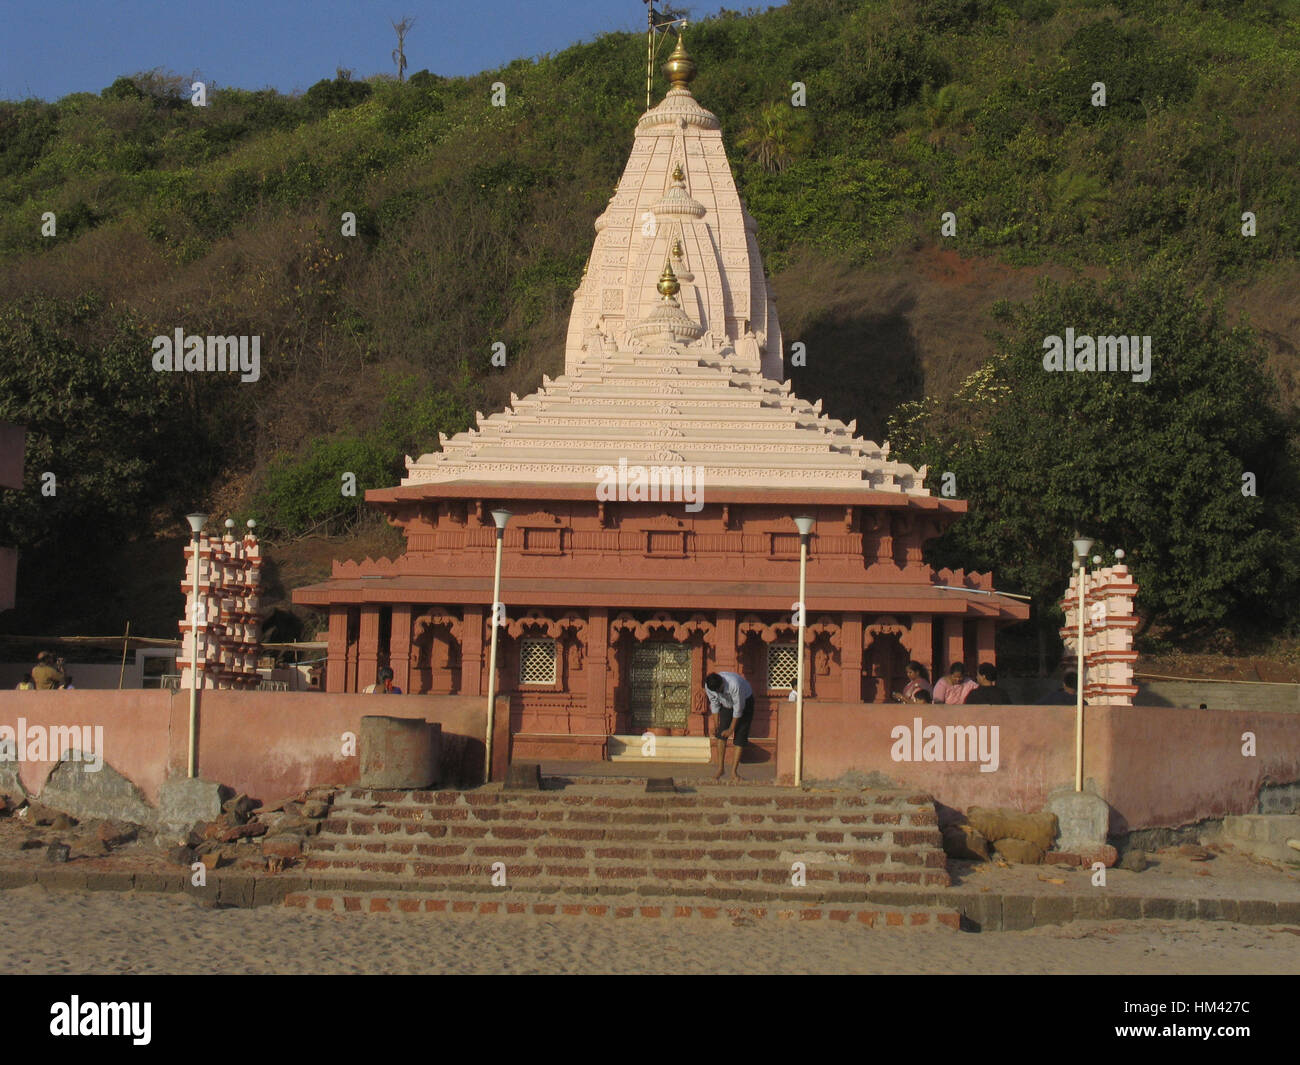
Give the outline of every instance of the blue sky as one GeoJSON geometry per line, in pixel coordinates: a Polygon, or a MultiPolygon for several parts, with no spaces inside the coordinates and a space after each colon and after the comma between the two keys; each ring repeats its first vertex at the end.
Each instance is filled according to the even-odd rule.
{"type": "MultiPolygon", "coordinates": [[[[78,91],[99,92],[119,76],[159,67],[187,76],[195,72],[216,85],[249,89],[272,87],[285,92],[304,90],[339,67],[351,68],[357,78],[395,70],[390,56],[397,42],[390,23],[406,15],[417,20],[407,39],[408,73],[424,68],[445,76],[465,75],[500,66],[516,58],[557,51],[605,32],[644,28],[646,7],[642,0],[476,0],[460,3],[431,0],[173,0],[0,0],[0,99],[57,98],[78,91]]],[[[678,2],[696,17],[714,13],[727,4],[678,2]]],[[[773,0],[757,7],[780,6],[773,0]]],[[[746,5],[732,0],[733,10],[746,5]]]]}

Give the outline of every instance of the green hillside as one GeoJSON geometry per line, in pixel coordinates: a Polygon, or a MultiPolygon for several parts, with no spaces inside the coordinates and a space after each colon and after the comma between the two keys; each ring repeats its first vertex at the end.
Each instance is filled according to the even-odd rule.
{"type": "MultiPolygon", "coordinates": [[[[644,37],[619,33],[463,80],[420,71],[403,83],[341,71],[298,96],[215,87],[205,108],[190,106],[186,81],[157,72],[120,78],[98,95],[0,103],[0,418],[28,425],[27,489],[0,495],[0,541],[22,546],[19,608],[0,618],[5,632],[121,632],[171,635],[181,596],[156,573],[180,569],[177,537],[191,508],[259,518],[271,540],[280,591],[320,574],[329,559],[397,546],[356,504],[365,488],[396,484],[405,454],[418,454],[561,369],[564,328],[600,214],[620,174],[644,100],[644,37]],[[186,333],[261,336],[261,379],[153,372],[151,340],[186,333]],[[357,498],[340,495],[341,472],[357,474],[357,498]],[[489,364],[495,342],[506,344],[506,368],[489,364]],[[39,490],[44,471],[58,478],[53,498],[39,490]],[[356,214],[356,237],[341,234],[343,213],[356,214]],[[42,236],[43,213],[54,212],[58,234],[42,236]],[[494,83],[505,85],[505,107],[491,105],[494,83]]],[[[1196,522],[1197,496],[1171,488],[1178,522],[1159,507],[1115,504],[1096,516],[1102,541],[1134,553],[1134,564],[1219,567],[1222,577],[1187,592],[1155,580],[1144,609],[1174,634],[1204,634],[1245,619],[1273,633],[1290,625],[1296,524],[1293,504],[1300,225],[1300,10],[1297,0],[1176,0],[1107,4],[1078,0],[792,0],[780,9],[695,22],[687,32],[699,100],[717,115],[774,284],[787,343],[804,342],[809,365],[790,371],[795,388],[878,440],[896,415],[903,458],[963,464],[962,497],[1014,507],[992,484],[1025,468],[1029,452],[998,466],[979,450],[989,438],[1015,453],[1024,437],[1004,426],[956,440],[944,428],[983,416],[954,403],[987,360],[1043,335],[1055,303],[1113,315],[1128,333],[1126,308],[1160,309],[1162,329],[1201,345],[1182,371],[1210,375],[1204,395],[1237,388],[1232,409],[1260,421],[1248,435],[1219,418],[1199,476],[1234,486],[1247,467],[1269,488],[1222,522],[1196,522]],[[1159,549],[1161,534],[1186,526],[1183,547],[1159,549]],[[1074,285],[1117,285],[1089,301],[1074,285]],[[807,107],[790,107],[793,82],[805,85],[807,107]],[[955,213],[956,235],[940,235],[943,213],[955,213]],[[1205,358],[1231,337],[1231,360],[1205,358]],[[1092,106],[1095,82],[1105,83],[1106,107],[1092,106]]],[[[1049,604],[1048,578],[1011,558],[997,522],[976,520],[967,539],[935,548],[1009,573],[1008,583],[1049,604]]],[[[1027,478],[1009,489],[1055,506],[1020,515],[1050,552],[1089,481],[1064,478],[1047,489],[1027,478]]],[[[1143,415],[1144,455],[1171,446],[1152,421],[1196,427],[1177,387],[1143,415]]],[[[1163,487],[1149,478],[1123,482],[1146,498],[1163,487]]],[[[1124,422],[1124,399],[1089,411],[1124,422]]],[[[1129,476],[1120,462],[1093,476],[1129,476]]]]}

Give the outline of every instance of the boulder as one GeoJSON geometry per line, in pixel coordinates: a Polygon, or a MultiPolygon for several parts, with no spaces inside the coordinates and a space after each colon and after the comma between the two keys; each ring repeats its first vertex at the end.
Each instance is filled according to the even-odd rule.
{"type": "Polygon", "coordinates": [[[1005,837],[995,841],[994,846],[997,853],[1010,862],[1018,864],[1039,864],[1043,862],[1044,850],[1033,842],[1013,837],[1005,837]]]}
{"type": "Polygon", "coordinates": [[[303,804],[303,816],[310,819],[320,819],[325,817],[329,814],[331,807],[329,802],[313,799],[303,804]]]}
{"type": "Polygon", "coordinates": [[[220,832],[217,838],[224,842],[231,842],[241,839],[265,835],[267,831],[267,826],[257,821],[253,821],[245,824],[226,828],[220,832]]]}
{"type": "Polygon", "coordinates": [[[262,854],[267,857],[273,857],[282,859],[295,858],[301,856],[304,842],[301,837],[290,835],[280,835],[264,839],[261,844],[262,854]]]}
{"type": "Polygon", "coordinates": [[[50,827],[57,831],[67,831],[74,827],[77,823],[76,819],[72,818],[65,814],[59,813],[50,822],[50,827]]]}
{"type": "Polygon", "coordinates": [[[946,855],[955,859],[977,861],[988,861],[988,841],[970,825],[950,825],[942,830],[943,847],[946,855]]]}
{"type": "Polygon", "coordinates": [[[191,847],[181,844],[171,848],[166,852],[167,860],[172,863],[188,867],[195,861],[195,851],[191,847]]]}
{"type": "Polygon", "coordinates": [[[1145,851],[1138,849],[1128,849],[1118,863],[1119,868],[1135,872],[1142,872],[1147,868],[1148,864],[1145,851]]]}
{"type": "Polygon", "coordinates": [[[70,859],[71,849],[68,845],[58,842],[50,844],[46,850],[46,861],[54,863],[66,863],[70,859]]]}
{"type": "Polygon", "coordinates": [[[1051,812],[1023,813],[1014,809],[972,807],[967,814],[968,823],[988,840],[1017,839],[1033,843],[1041,853],[1050,849],[1057,832],[1057,817],[1051,812]]]}
{"type": "Polygon", "coordinates": [[[138,835],[138,827],[124,822],[109,820],[100,823],[96,830],[96,838],[111,847],[124,845],[135,840],[138,835]]]}

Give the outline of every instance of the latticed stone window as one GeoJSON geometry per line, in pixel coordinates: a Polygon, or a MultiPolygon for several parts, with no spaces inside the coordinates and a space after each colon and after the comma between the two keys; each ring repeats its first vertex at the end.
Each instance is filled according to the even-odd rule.
{"type": "Polygon", "coordinates": [[[768,646],[768,690],[793,690],[797,682],[798,660],[795,644],[774,644],[768,646]]]}
{"type": "Polygon", "coordinates": [[[520,645],[520,684],[554,684],[556,679],[557,645],[554,639],[524,639],[520,645]]]}

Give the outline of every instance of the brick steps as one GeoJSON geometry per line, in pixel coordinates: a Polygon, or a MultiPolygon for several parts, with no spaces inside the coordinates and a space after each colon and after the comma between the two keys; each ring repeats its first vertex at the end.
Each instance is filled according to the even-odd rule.
{"type": "Polygon", "coordinates": [[[875,928],[923,929],[936,931],[957,930],[961,919],[956,909],[928,906],[888,907],[857,903],[810,904],[808,900],[763,905],[679,895],[659,902],[638,898],[611,901],[540,899],[503,892],[501,898],[486,898],[481,894],[371,891],[362,893],[313,891],[288,894],[285,907],[327,912],[399,913],[461,913],[469,915],[515,915],[666,919],[670,918],[829,921],[860,924],[875,928]]]}
{"type": "MultiPolygon", "coordinates": [[[[950,884],[931,798],[901,791],[807,794],[786,788],[706,786],[687,794],[650,794],[602,784],[554,791],[512,792],[487,788],[469,792],[340,791],[319,835],[310,839],[302,867],[312,880],[304,905],[356,909],[372,898],[400,897],[408,911],[416,894],[424,901],[456,901],[466,913],[485,905],[540,906],[640,908],[645,903],[694,911],[725,906],[800,912],[825,909],[816,919],[832,919],[828,913],[884,913],[889,907],[908,914],[922,901],[906,892],[946,887],[950,884]],[[804,885],[792,883],[796,862],[803,863],[804,885]],[[490,882],[504,869],[507,888],[490,882]],[[343,896],[363,902],[344,906],[343,896]]],[[[926,899],[919,912],[948,917],[957,913],[926,899]]]]}

